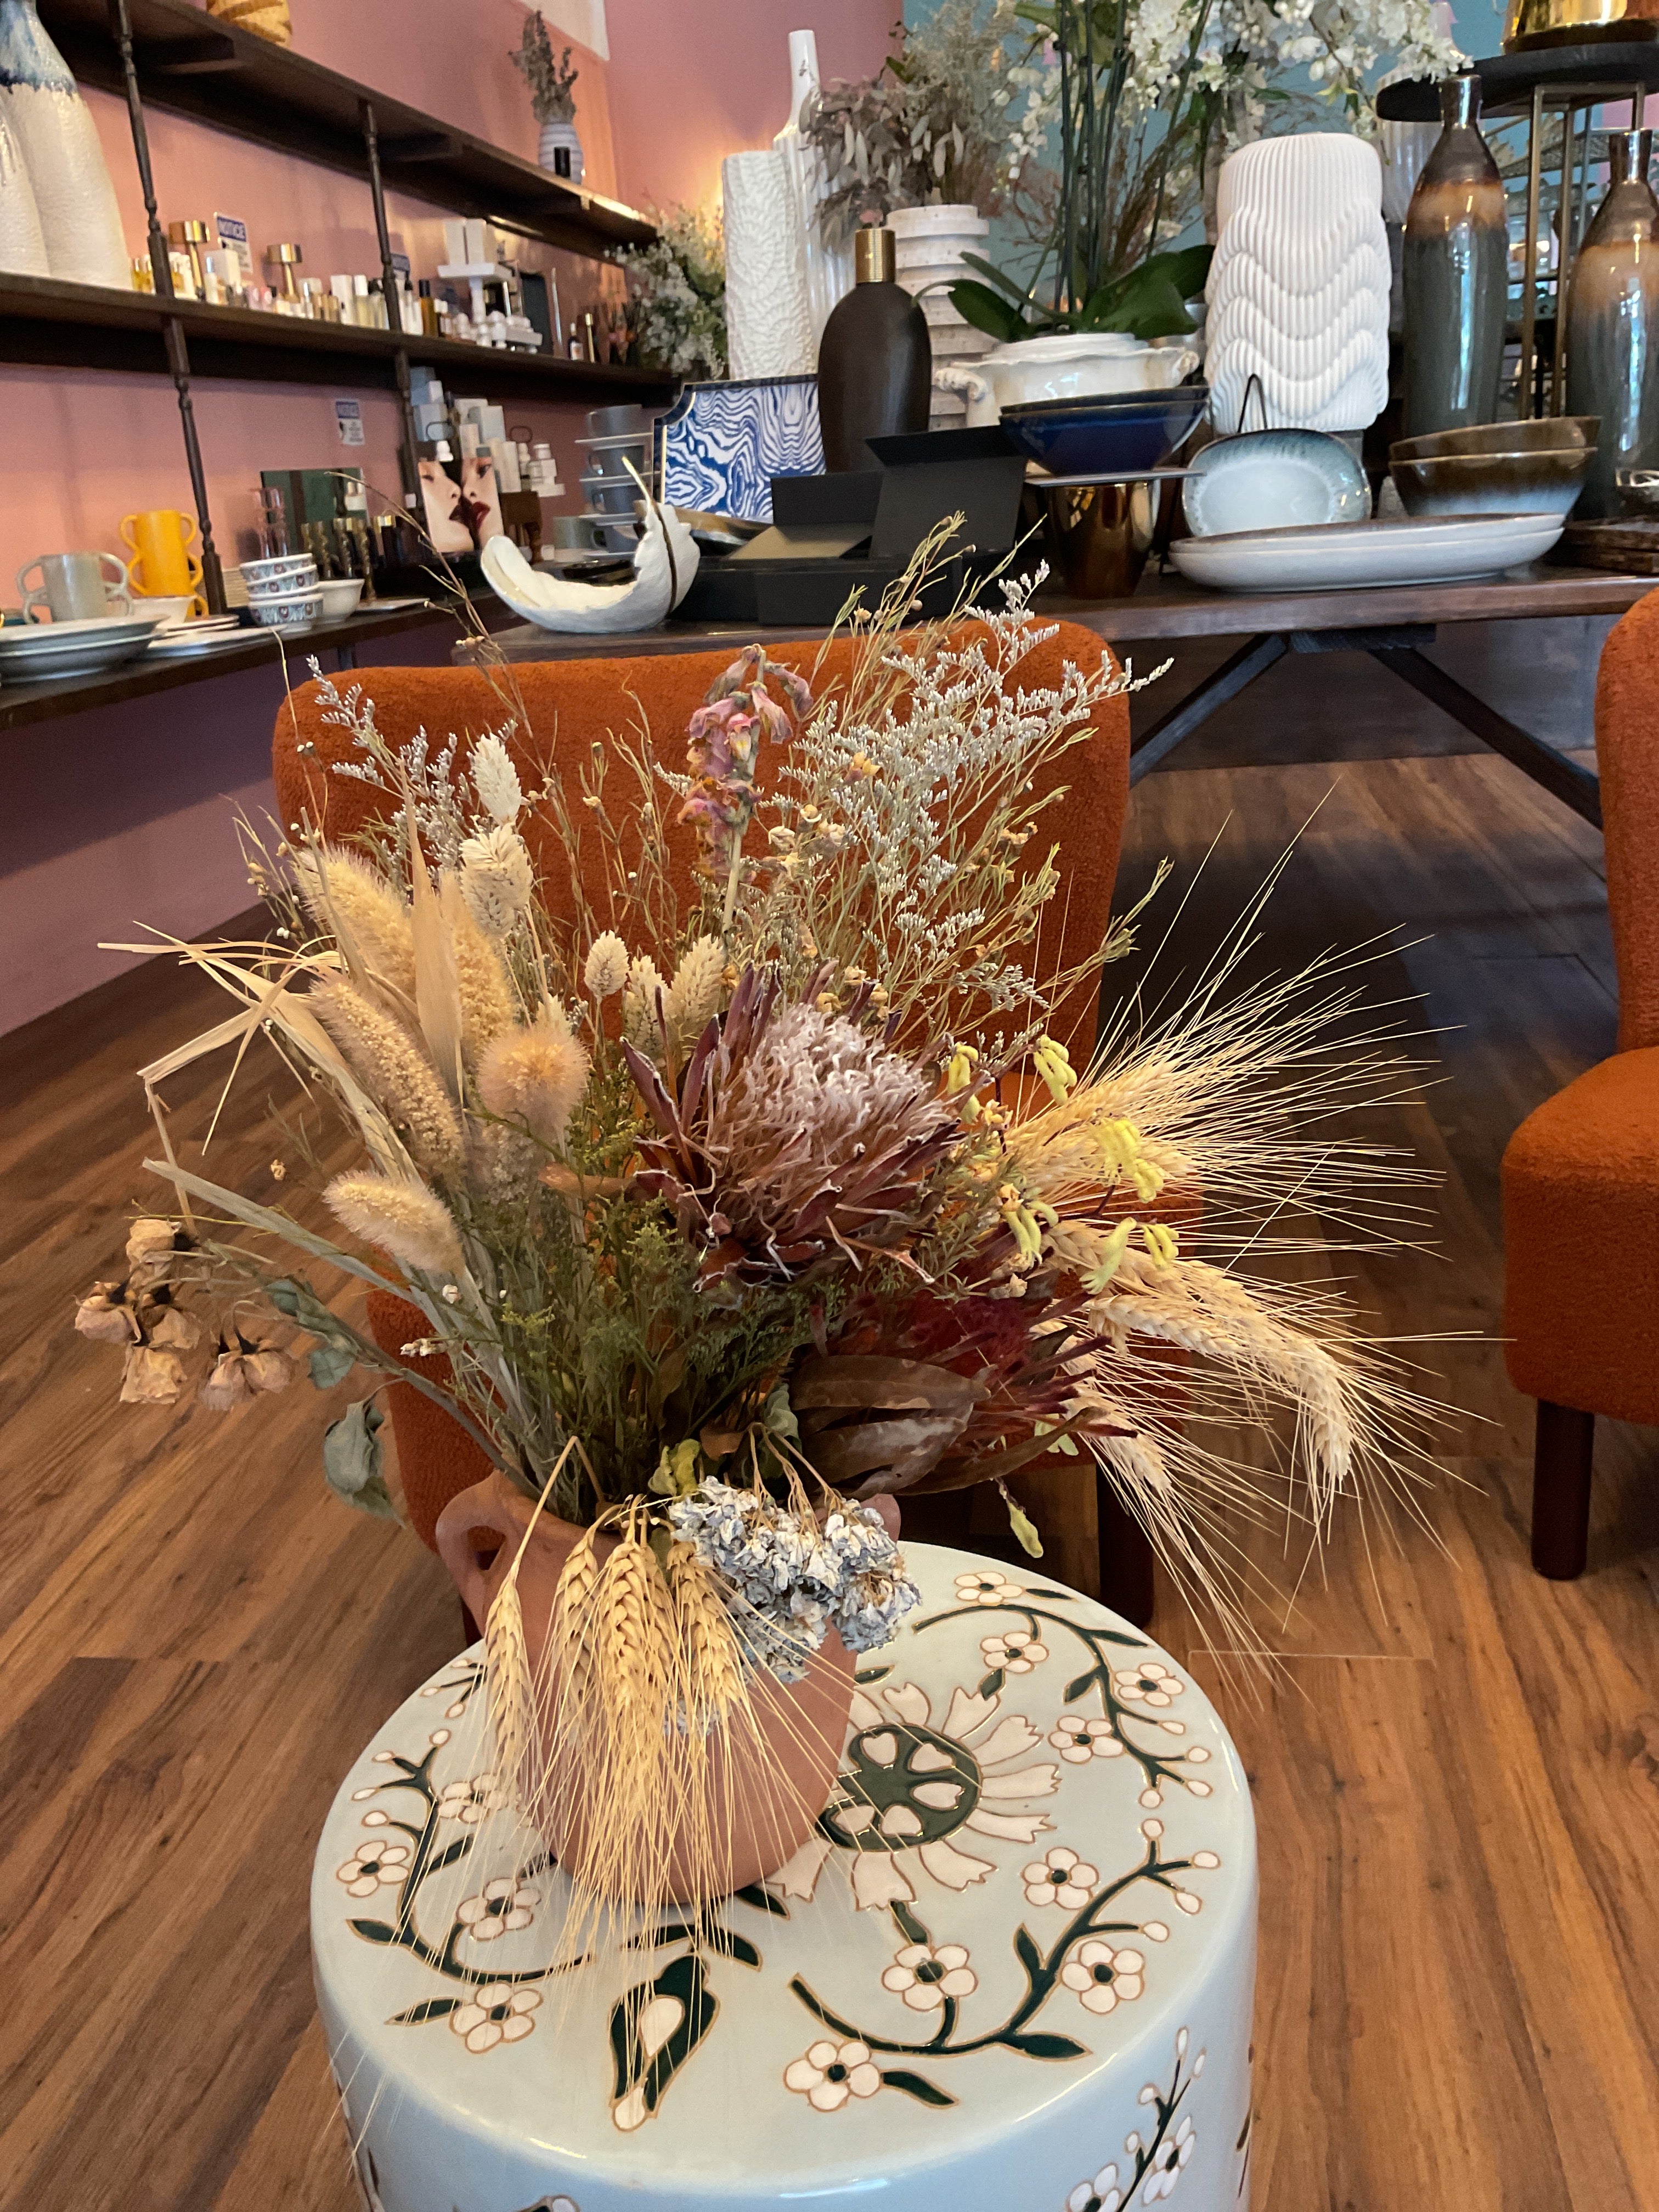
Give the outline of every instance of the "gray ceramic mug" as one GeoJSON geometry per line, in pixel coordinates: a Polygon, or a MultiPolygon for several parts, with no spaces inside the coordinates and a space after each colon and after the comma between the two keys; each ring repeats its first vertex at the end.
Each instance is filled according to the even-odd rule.
{"type": "Polygon", "coordinates": [[[109,552],[74,552],[37,556],[18,572],[17,581],[27,621],[42,621],[46,610],[56,623],[108,618],[132,613],[128,565],[109,552]],[[115,580],[106,586],[103,564],[115,572],[115,580]],[[38,571],[41,580],[32,586],[27,580],[38,571]]]}

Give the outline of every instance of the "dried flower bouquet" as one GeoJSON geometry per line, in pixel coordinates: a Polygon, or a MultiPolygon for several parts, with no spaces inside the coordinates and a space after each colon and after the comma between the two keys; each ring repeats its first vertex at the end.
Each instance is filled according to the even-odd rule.
{"type": "MultiPolygon", "coordinates": [[[[1106,665],[1028,690],[1019,668],[1036,632],[1020,584],[998,609],[901,635],[916,574],[864,623],[851,677],[823,694],[751,647],[691,720],[684,774],[659,763],[646,733],[610,749],[629,793],[619,812],[596,762],[526,790],[502,732],[392,750],[358,694],[331,696],[385,815],[354,847],[302,825],[253,866],[276,920],[264,946],[184,948],[239,1004],[226,1023],[144,1073],[152,1089],[196,1054],[267,1032],[307,1087],[338,1102],[364,1155],[325,1188],[337,1238],[187,1169],[162,1141],[181,1218],[137,1224],[125,1279],[94,1287],[76,1325],[125,1347],[124,1397],[170,1400],[211,1352],[204,1401],[224,1407],[287,1382],[292,1362],[248,1316],[271,1310],[313,1337],[312,1379],[331,1386],[356,1364],[441,1397],[508,1483],[575,1533],[544,1640],[523,1620],[516,1586],[533,1515],[486,1632],[502,1770],[546,1814],[574,1752],[603,1740],[605,1792],[632,1805],[586,1874],[593,1894],[647,1894],[695,1812],[686,1769],[740,1728],[754,1740],[819,1651],[878,1645],[915,1598],[880,1499],[992,1481],[1030,1549],[1040,1540],[1008,1485],[1054,1455],[1103,1474],[1178,1573],[1223,1604],[1232,1582],[1219,1510],[1256,1503],[1260,1480],[1204,1447],[1203,1423],[1293,1415],[1304,1514],[1316,1536],[1340,1497],[1409,1466],[1416,1412],[1331,1295],[1276,1279],[1274,1255],[1299,1248],[1291,1209],[1376,1236],[1411,1170],[1325,1125],[1395,1080],[1383,1044],[1325,1041],[1354,997],[1335,962],[1223,999],[1249,918],[1177,1012],[1150,1022],[1132,1000],[1081,1070],[1049,1024],[1068,990],[1127,945],[1122,924],[1082,965],[1056,975],[1040,957],[1062,892],[1033,777],[1091,734],[1091,714],[1128,683],[1106,665]],[[269,1256],[272,1240],[408,1298],[426,1334],[389,1354],[269,1256]],[[578,886],[585,840],[605,856],[608,912],[555,921],[524,833],[537,811],[552,821],[578,886]],[[697,831],[700,891],[678,901],[665,859],[669,811],[697,831]],[[447,1393],[409,1363],[435,1350],[449,1362],[447,1393]],[[763,748],[785,748],[772,794],[757,781],[763,748]]],[[[357,1503],[390,1511],[370,1400],[329,1431],[330,1478],[357,1503]]]]}

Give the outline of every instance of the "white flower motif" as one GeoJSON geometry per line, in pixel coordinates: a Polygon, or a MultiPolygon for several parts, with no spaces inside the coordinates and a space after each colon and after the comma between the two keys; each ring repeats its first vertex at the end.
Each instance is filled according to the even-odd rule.
{"type": "Polygon", "coordinates": [[[1097,1869],[1079,1860],[1078,1853],[1063,1847],[1048,1850],[1043,1861],[1025,1866],[1022,1876],[1027,1902],[1036,1907],[1055,1904],[1074,1911],[1087,1903],[1099,1878],[1097,1869]]]}
{"type": "Polygon", "coordinates": [[[454,1780],[445,1785],[440,1794],[436,1808],[440,1817],[476,1826],[489,1813],[500,1809],[505,1801],[495,1772],[486,1771],[468,1778],[454,1780]]]}
{"type": "Polygon", "coordinates": [[[854,1735],[840,1784],[825,1813],[821,1830],[771,1880],[783,1896],[811,1900],[824,1866],[839,1845],[858,1909],[871,1911],[915,1900],[919,1874],[957,1893],[994,1873],[994,1863],[960,1850],[950,1838],[961,1831],[1031,1844],[1054,1824],[1042,1813],[1000,1809],[1006,1802],[1053,1796],[1060,1785],[1057,1765],[1027,1763],[1042,1740],[1026,1717],[1002,1712],[1000,1699],[957,1687],[942,1721],[936,1720],[927,1693],[918,1684],[887,1682],[870,1695],[856,1688],[850,1705],[854,1735]],[[896,1768],[902,1790],[881,1792],[881,1811],[857,1786],[860,1767],[872,1782],[896,1768]],[[977,1797],[972,1796],[953,1757],[953,1747],[977,1776],[977,1797]],[[923,1811],[934,1832],[924,1833],[923,1811]]]}
{"type": "Polygon", "coordinates": [[[499,1981],[477,1986],[473,1996],[449,2015],[449,2027],[462,2039],[468,2051],[482,2055],[500,2044],[515,2042],[532,2033],[535,2023],[531,2015],[543,2002],[540,1990],[499,1981]]]}
{"type": "Polygon", "coordinates": [[[1103,1940],[1091,1939],[1079,1945],[1061,1967],[1061,1984],[1077,1993],[1083,2008],[1098,2014],[1108,2014],[1121,2002],[1130,2002],[1140,1996],[1145,1988],[1145,1960],[1142,1953],[1130,1949],[1115,1950],[1103,1940]]]}
{"type": "Polygon", "coordinates": [[[1109,1720],[1066,1714],[1061,1716],[1047,1739],[1067,1763],[1085,1763],[1091,1759],[1121,1756],[1124,1748],[1109,1720]]]}
{"type": "Polygon", "coordinates": [[[1113,1680],[1117,1696],[1125,1702],[1142,1702],[1153,1708],[1165,1708],[1185,1690],[1185,1683],[1157,1660],[1146,1660],[1131,1668],[1115,1670],[1113,1680]]]}
{"type": "Polygon", "coordinates": [[[977,1987],[977,1977],[968,1966],[969,1953],[961,1945],[949,1944],[937,1947],[915,1942],[902,1948],[881,1978],[884,1988],[901,1996],[907,2007],[920,2011],[939,2010],[946,1997],[958,1999],[971,1995],[977,1987]]]}
{"type": "Polygon", "coordinates": [[[982,1638],[981,1647],[982,1660],[988,1668],[999,1668],[1013,1674],[1027,1674],[1049,1656],[1048,1650],[1029,1631],[1014,1630],[1004,1635],[982,1638]]]}
{"type": "Polygon", "coordinates": [[[349,1859],[337,1869],[336,1879],[346,1885],[349,1896],[360,1898],[369,1896],[380,1887],[399,1885],[407,1876],[410,1855],[409,1845],[376,1838],[358,1845],[349,1859]]]}
{"type": "Polygon", "coordinates": [[[1118,2185],[1118,2170],[1115,2164],[1107,2164],[1091,2179],[1081,2183],[1067,2196],[1065,2212],[1117,2212],[1122,2203],[1122,2196],[1118,2185]]]}
{"type": "Polygon", "coordinates": [[[955,1578],[956,1602],[960,1605],[1000,1606],[1021,1599],[1025,1594],[1024,1587],[1014,1583],[998,1572],[988,1569],[959,1575],[955,1578]]]}
{"type": "Polygon", "coordinates": [[[1142,2195],[1142,2203],[1151,2203],[1167,2197],[1172,2193],[1180,2175],[1192,2156],[1196,2142],[1191,2118],[1183,2116],[1173,2134],[1166,2136],[1152,2155],[1142,2195]]]}
{"type": "Polygon", "coordinates": [[[457,1911],[457,1917],[477,1943],[495,1940],[503,1933],[519,1930],[531,1925],[541,1896],[534,1887],[520,1884],[515,1877],[501,1877],[488,1881],[480,1893],[465,1899],[457,1911]]]}
{"type": "Polygon", "coordinates": [[[792,2062],[783,2071],[786,2087],[805,2097],[815,2110],[827,2112],[839,2109],[852,2097],[865,2099],[876,2094],[882,2086],[882,2076],[865,2044],[852,2040],[839,2045],[825,2039],[813,2044],[804,2057],[792,2062]]]}

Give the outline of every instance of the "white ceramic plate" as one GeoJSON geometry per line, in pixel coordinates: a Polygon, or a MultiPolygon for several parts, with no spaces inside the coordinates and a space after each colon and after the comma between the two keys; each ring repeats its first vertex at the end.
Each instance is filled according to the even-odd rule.
{"type": "Polygon", "coordinates": [[[1354,589],[1382,585],[1425,584],[1488,575],[1531,562],[1549,550],[1562,534],[1563,519],[1553,515],[1527,514],[1500,517],[1430,518],[1244,532],[1179,540],[1170,549],[1180,573],[1199,584],[1224,591],[1273,591],[1354,589]]]}
{"type": "Polygon", "coordinates": [[[1370,489],[1360,465],[1342,441],[1320,433],[1292,428],[1263,431],[1216,441],[1192,456],[1182,495],[1183,514],[1193,535],[1202,536],[1364,521],[1370,514],[1370,489]]]}
{"type": "Polygon", "coordinates": [[[167,626],[155,635],[148,644],[148,658],[192,657],[228,647],[252,642],[258,635],[256,629],[245,629],[233,623],[215,622],[199,628],[194,625],[167,626]]]}
{"type": "Polygon", "coordinates": [[[46,657],[91,643],[141,640],[155,631],[162,617],[153,615],[92,618],[62,623],[7,624],[0,628],[0,659],[46,657]]]}
{"type": "Polygon", "coordinates": [[[361,601],[353,612],[359,615],[386,614],[428,606],[431,602],[423,597],[408,596],[380,599],[371,601],[361,601]]]}

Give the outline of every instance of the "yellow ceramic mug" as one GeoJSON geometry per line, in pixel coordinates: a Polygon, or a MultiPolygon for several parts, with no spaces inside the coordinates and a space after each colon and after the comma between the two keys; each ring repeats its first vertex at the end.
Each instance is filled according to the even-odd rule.
{"type": "MultiPolygon", "coordinates": [[[[186,550],[198,530],[195,520],[174,509],[155,509],[126,516],[120,525],[121,538],[137,556],[131,564],[133,592],[143,597],[167,597],[196,593],[204,576],[201,562],[186,550]]],[[[204,611],[204,603],[198,601],[198,611],[204,611]]]]}

